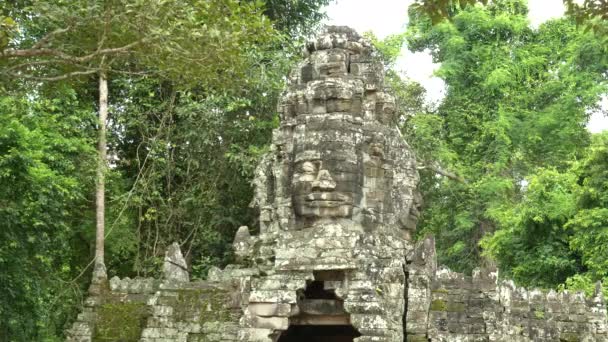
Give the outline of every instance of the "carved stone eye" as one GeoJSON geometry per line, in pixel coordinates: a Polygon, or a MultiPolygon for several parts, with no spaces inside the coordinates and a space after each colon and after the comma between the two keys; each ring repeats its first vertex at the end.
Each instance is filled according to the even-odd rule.
{"type": "Polygon", "coordinates": [[[306,174],[313,174],[315,171],[315,167],[313,163],[308,161],[302,164],[302,172],[306,174]]]}
{"type": "Polygon", "coordinates": [[[382,157],[384,156],[383,145],[379,143],[374,143],[370,145],[369,150],[370,155],[378,157],[382,157]]]}

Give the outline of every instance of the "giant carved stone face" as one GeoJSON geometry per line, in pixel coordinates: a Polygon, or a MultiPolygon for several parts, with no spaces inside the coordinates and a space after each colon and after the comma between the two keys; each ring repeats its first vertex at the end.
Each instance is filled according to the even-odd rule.
{"type": "Polygon", "coordinates": [[[296,127],[294,140],[293,171],[291,179],[291,191],[297,227],[302,228],[313,226],[315,222],[340,219],[348,219],[369,228],[385,222],[385,217],[393,211],[391,196],[393,173],[392,160],[385,158],[390,154],[382,131],[379,126],[370,127],[361,123],[357,123],[350,114],[338,115],[334,113],[317,115],[306,118],[306,123],[296,127]]]}
{"type": "Polygon", "coordinates": [[[301,174],[297,175],[294,179],[294,201],[296,205],[297,214],[306,217],[348,217],[352,215],[352,210],[353,202],[352,193],[337,190],[337,184],[330,172],[327,168],[323,166],[323,160],[303,160],[299,164],[301,174]]]}
{"type": "Polygon", "coordinates": [[[416,218],[418,177],[412,152],[394,127],[395,102],[393,97],[384,91],[382,72],[382,65],[373,60],[370,45],[353,33],[337,28],[309,48],[310,56],[291,74],[289,86],[281,98],[278,108],[282,126],[274,133],[275,160],[268,159],[261,169],[256,200],[261,210],[261,225],[264,230],[276,221],[282,230],[303,229],[330,222],[342,222],[352,227],[378,231],[413,230],[416,218]]]}
{"type": "Polygon", "coordinates": [[[338,149],[336,143],[326,142],[326,150],[316,150],[308,149],[297,152],[295,156],[294,173],[292,180],[293,202],[296,215],[310,221],[321,218],[350,218],[353,214],[354,201],[359,194],[358,178],[358,170],[356,160],[347,161],[343,152],[338,149]]]}

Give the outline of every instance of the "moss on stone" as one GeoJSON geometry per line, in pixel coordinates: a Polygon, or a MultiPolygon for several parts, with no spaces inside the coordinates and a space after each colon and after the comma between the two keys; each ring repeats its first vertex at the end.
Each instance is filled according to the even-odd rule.
{"type": "Polygon", "coordinates": [[[537,310],[539,309],[535,310],[534,311],[534,315],[536,319],[544,319],[545,317],[545,312],[542,310],[537,310]]]}
{"type": "Polygon", "coordinates": [[[436,299],[431,302],[431,305],[430,310],[433,311],[447,311],[447,305],[446,301],[440,299],[436,299]]]}
{"type": "Polygon", "coordinates": [[[580,340],[580,338],[578,334],[574,333],[568,333],[564,332],[560,334],[560,342],[579,342],[580,340]]]}
{"type": "Polygon", "coordinates": [[[429,339],[428,339],[426,335],[410,335],[408,334],[407,338],[407,342],[428,342],[429,339]]]}
{"type": "Polygon", "coordinates": [[[464,303],[447,301],[440,299],[436,299],[431,302],[431,311],[435,311],[456,312],[462,312],[466,311],[466,306],[464,303]]]}
{"type": "Polygon", "coordinates": [[[456,302],[448,302],[447,305],[446,311],[451,312],[462,312],[466,311],[466,306],[464,303],[456,302]]]}
{"type": "Polygon", "coordinates": [[[136,342],[140,340],[141,334],[147,319],[150,314],[144,303],[112,303],[101,305],[97,310],[97,317],[95,327],[95,333],[93,338],[93,342],[111,341],[132,342],[136,342]]]}
{"type": "Polygon", "coordinates": [[[232,311],[229,305],[230,297],[230,293],[226,290],[215,288],[206,288],[202,289],[186,289],[178,291],[175,304],[173,305],[175,319],[179,321],[190,321],[202,324],[209,322],[227,322],[232,320],[232,311]]]}
{"type": "Polygon", "coordinates": [[[441,288],[439,289],[432,290],[432,293],[435,294],[447,294],[450,292],[446,289],[441,288]]]}

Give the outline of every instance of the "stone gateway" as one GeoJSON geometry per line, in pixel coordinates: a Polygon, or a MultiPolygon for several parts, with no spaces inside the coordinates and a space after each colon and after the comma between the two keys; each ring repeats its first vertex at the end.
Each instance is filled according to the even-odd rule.
{"type": "Polygon", "coordinates": [[[164,279],[111,279],[107,289],[88,298],[84,309],[68,333],[70,342],[110,341],[174,342],[223,341],[297,342],[301,341],[372,342],[429,341],[608,341],[608,328],[605,303],[598,288],[593,298],[586,298],[580,293],[530,291],[515,287],[512,282],[498,281],[496,269],[478,269],[470,277],[436,266],[434,240],[430,237],[416,243],[412,240],[421,200],[417,187],[419,179],[413,152],[395,127],[395,100],[383,87],[383,65],[378,61],[369,42],[347,27],[329,27],[306,47],[306,59],[292,72],[278,106],[281,124],[274,132],[271,148],[256,170],[254,204],[260,211],[259,235],[252,236],[246,226],[238,230],[233,244],[238,264],[211,270],[207,281],[190,281],[178,245],[173,244],[165,257],[164,279]]]}

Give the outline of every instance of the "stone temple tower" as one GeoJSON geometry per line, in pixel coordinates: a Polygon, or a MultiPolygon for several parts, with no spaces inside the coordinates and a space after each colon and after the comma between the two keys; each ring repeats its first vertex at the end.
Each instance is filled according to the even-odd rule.
{"type": "Polygon", "coordinates": [[[279,101],[280,127],[274,132],[272,147],[257,170],[255,204],[260,210],[260,233],[258,237],[243,240],[239,255],[255,264],[268,275],[251,282],[251,290],[244,320],[245,334],[281,336],[278,341],[288,340],[286,336],[320,334],[359,337],[358,341],[400,341],[403,337],[403,324],[406,290],[405,286],[406,254],[412,250],[411,235],[416,223],[419,196],[416,189],[418,176],[412,152],[395,127],[395,103],[393,97],[384,91],[382,65],[375,57],[369,43],[347,27],[329,27],[326,32],[307,45],[307,57],[291,74],[288,87],[279,101]]]}
{"type": "Polygon", "coordinates": [[[608,326],[605,303],[599,285],[591,299],[580,293],[531,290],[516,287],[512,282],[498,279],[496,269],[476,269],[470,277],[437,266],[433,237],[413,243],[412,238],[417,222],[420,197],[417,190],[418,176],[412,151],[395,127],[395,102],[383,87],[383,69],[369,43],[347,27],[330,27],[307,45],[305,60],[296,67],[278,104],[281,124],[274,132],[271,147],[260,163],[254,179],[255,195],[252,204],[259,209],[259,230],[254,235],[247,226],[236,232],[234,247],[237,263],[223,269],[211,269],[207,280],[190,280],[178,243],[170,246],[166,254],[163,279],[112,278],[105,290],[91,294],[74,324],[67,332],[68,342],[120,341],[125,342],[352,342],[451,342],[501,341],[505,342],[568,341],[575,342],[608,341],[608,326]]]}

